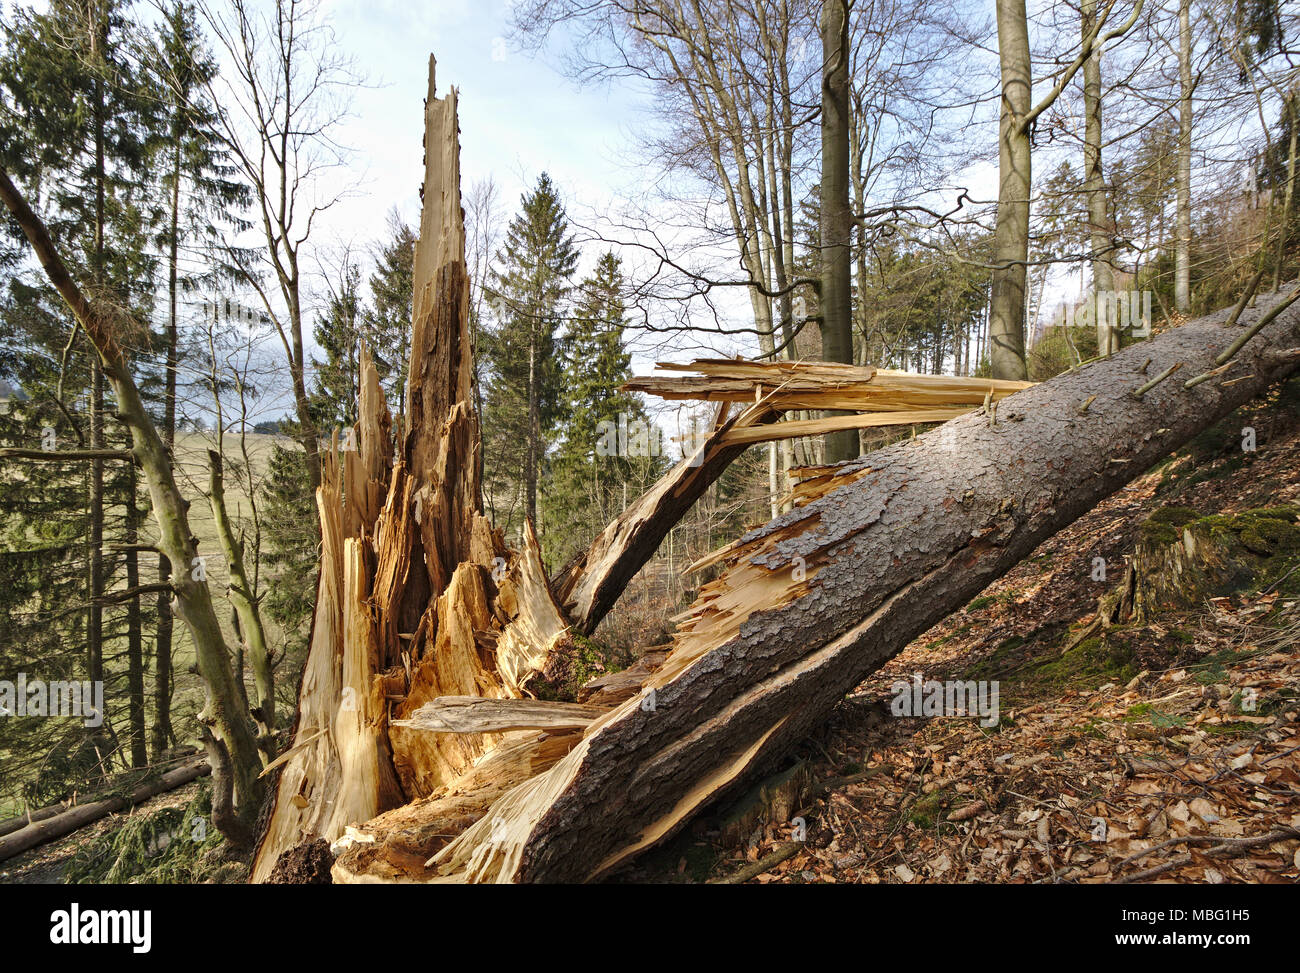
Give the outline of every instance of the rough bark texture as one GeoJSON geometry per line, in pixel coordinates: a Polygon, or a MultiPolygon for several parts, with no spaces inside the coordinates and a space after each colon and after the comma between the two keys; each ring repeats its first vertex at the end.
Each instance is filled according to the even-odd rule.
{"type": "Polygon", "coordinates": [[[991,374],[998,379],[1023,380],[1028,376],[1025,360],[1025,311],[1031,177],[1031,142],[1022,120],[1030,110],[1032,89],[1031,64],[1025,0],[997,0],[996,6],[1001,74],[1001,98],[999,132],[999,187],[994,242],[994,269],[992,274],[988,333],[991,374]]]}
{"type": "Polygon", "coordinates": [[[1249,378],[1226,385],[1214,380],[1187,390],[1171,381],[1135,398],[1147,358],[1152,375],[1180,361],[1203,372],[1241,331],[1220,326],[1225,315],[1202,319],[1017,395],[999,409],[995,426],[985,414],[970,415],[839,468],[845,483],[747,536],[729,571],[706,588],[676,639],[673,653],[642,692],[590,727],[581,743],[552,769],[513,789],[435,859],[442,881],[568,881],[594,879],[677,830],[699,807],[739,784],[810,730],[841,696],[918,635],[1017,563],[1041,542],[1200,431],[1296,368],[1295,358],[1260,352],[1300,346],[1300,312],[1287,310],[1243,349],[1249,378]],[[1086,414],[1078,407],[1094,395],[1086,414]]]}
{"type": "Polygon", "coordinates": [[[822,362],[755,362],[708,358],[687,364],[659,363],[658,368],[700,373],[689,377],[655,375],[631,379],[624,387],[666,398],[753,404],[729,418],[722,407],[716,413],[713,431],[688,456],[604,530],[585,553],[565,567],[555,585],[556,595],[577,631],[590,635],[637,571],[651,558],[668,532],[731,462],[750,444],[782,438],[819,434],[831,429],[852,430],[873,426],[946,421],[988,400],[995,403],[1030,383],[920,375],[861,366],[822,362]],[[865,414],[775,423],[778,412],[804,409],[846,409],[865,414]]]}

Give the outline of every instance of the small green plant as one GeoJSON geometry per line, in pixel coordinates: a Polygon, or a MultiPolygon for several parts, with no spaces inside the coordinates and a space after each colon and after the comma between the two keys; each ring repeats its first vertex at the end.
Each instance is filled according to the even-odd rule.
{"type": "Polygon", "coordinates": [[[923,830],[928,830],[936,826],[940,818],[942,810],[946,807],[951,796],[950,792],[944,789],[938,789],[928,794],[923,796],[914,803],[907,813],[907,820],[923,830]]]}

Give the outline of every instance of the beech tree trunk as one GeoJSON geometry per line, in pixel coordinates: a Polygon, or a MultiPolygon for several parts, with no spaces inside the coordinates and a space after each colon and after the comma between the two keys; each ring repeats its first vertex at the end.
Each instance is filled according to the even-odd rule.
{"type": "Polygon", "coordinates": [[[1192,90],[1190,0],[1179,0],[1179,53],[1178,58],[1180,86],[1179,111],[1179,133],[1177,153],[1174,303],[1177,311],[1186,311],[1190,305],[1191,184],[1191,148],[1193,119],[1192,90]]]}
{"type": "MultiPolygon", "coordinates": [[[[1085,118],[1084,160],[1084,177],[1089,217],[1089,234],[1092,259],[1093,302],[1097,317],[1098,356],[1110,355],[1119,349],[1119,331],[1117,313],[1112,300],[1096,300],[1103,295],[1109,295],[1114,289],[1114,276],[1111,249],[1113,244],[1102,160],[1103,131],[1102,116],[1101,49],[1097,48],[1083,66],[1085,118]]],[[[1081,30],[1084,43],[1096,33],[1097,0],[1083,0],[1081,7],[1081,30]]]]}
{"type": "MultiPolygon", "coordinates": [[[[821,18],[823,56],[821,138],[822,165],[820,191],[821,290],[820,295],[822,360],[853,365],[851,263],[852,217],[849,204],[849,33],[847,0],[823,0],[821,18]]],[[[857,430],[847,429],[825,434],[825,462],[833,463],[854,458],[859,455],[857,430]]]]}
{"type": "MultiPolygon", "coordinates": [[[[991,274],[988,333],[990,363],[994,379],[1022,380],[1026,378],[1025,343],[1027,304],[1026,286],[1032,177],[1032,130],[1038,117],[1052,105],[1079,70],[1094,62],[1093,48],[1125,34],[1134,25],[1143,8],[1144,0],[1137,0],[1125,22],[1102,36],[1100,22],[1085,28],[1079,56],[1057,76],[1055,84],[1036,105],[1032,103],[1032,62],[1025,0],[996,0],[998,41],[1001,75],[1001,98],[999,128],[999,189],[994,236],[994,268],[991,274]]],[[[1108,15],[1115,5],[1112,1],[1104,10],[1108,15]]]]}
{"type": "Polygon", "coordinates": [[[992,272],[989,320],[989,356],[992,376],[999,379],[1022,380],[1028,377],[1025,356],[1026,263],[1028,251],[1031,178],[1031,147],[1029,133],[1022,120],[1030,110],[1032,91],[1031,63],[1025,0],[997,0],[998,43],[1001,66],[1001,100],[999,130],[999,187],[994,240],[994,268],[992,272]]]}

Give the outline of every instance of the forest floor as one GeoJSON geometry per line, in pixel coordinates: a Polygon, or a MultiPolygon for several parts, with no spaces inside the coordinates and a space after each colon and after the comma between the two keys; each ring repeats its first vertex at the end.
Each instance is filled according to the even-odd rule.
{"type": "Polygon", "coordinates": [[[1125,561],[1146,518],[1163,506],[1193,507],[1202,516],[1300,503],[1300,406],[1292,383],[1284,396],[1244,408],[1046,542],[1006,576],[920,638],[840,703],[826,727],[801,746],[798,791],[771,777],[767,797],[751,803],[751,818],[732,808],[705,815],[692,830],[618,875],[617,881],[704,882],[756,872],[749,880],[762,883],[1294,882],[1300,876],[1300,556],[1276,584],[1250,585],[1230,596],[1156,615],[1146,624],[1117,626],[1080,641],[1079,635],[1096,616],[1097,600],[1123,578],[1125,561]],[[897,683],[924,680],[997,680],[1000,718],[894,716],[897,683]],[[1241,429],[1254,426],[1258,450],[1241,451],[1241,429]],[[1106,581],[1094,580],[1094,558],[1106,558],[1106,581]],[[751,820],[755,802],[771,823],[751,820]]]}

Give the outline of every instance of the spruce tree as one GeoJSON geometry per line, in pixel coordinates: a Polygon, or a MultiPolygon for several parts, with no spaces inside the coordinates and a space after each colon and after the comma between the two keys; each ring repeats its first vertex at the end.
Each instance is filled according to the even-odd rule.
{"type": "Polygon", "coordinates": [[[626,495],[637,496],[643,483],[666,466],[657,432],[638,397],[620,389],[629,376],[631,357],[624,346],[625,308],[623,297],[624,281],[619,258],[611,251],[601,257],[592,275],[579,284],[577,306],[562,343],[564,361],[561,436],[552,464],[552,476],[542,505],[548,528],[547,556],[557,566],[587,544],[621,510],[626,495]],[[608,448],[612,441],[620,448],[608,448]]]}
{"type": "Polygon", "coordinates": [[[274,445],[272,449],[260,496],[267,582],[261,611],[278,626],[284,641],[282,655],[287,661],[285,668],[294,678],[288,685],[282,681],[276,689],[290,710],[294,707],[298,688],[296,682],[305,659],[318,570],[318,551],[319,531],[313,489],[305,470],[300,449],[274,445]]]}
{"type": "Polygon", "coordinates": [[[376,269],[369,279],[371,304],[363,313],[365,339],[372,353],[391,411],[396,419],[395,428],[400,432],[404,427],[406,385],[412,328],[413,266],[416,235],[394,210],[389,217],[387,239],[377,247],[375,255],[376,269]]]}
{"type": "MultiPolygon", "coordinates": [[[[495,319],[494,326],[484,329],[482,349],[488,370],[484,402],[484,440],[489,488],[520,484],[523,494],[523,515],[537,524],[537,492],[560,405],[562,377],[557,345],[578,254],[558,192],[547,174],[542,173],[534,190],[522,196],[520,213],[510,222],[489,291],[495,319]]],[[[512,511],[504,527],[518,528],[512,511]]]]}
{"type": "Polygon", "coordinates": [[[341,438],[357,418],[359,383],[359,364],[362,317],[360,290],[360,271],[352,261],[345,261],[340,271],[339,279],[333,288],[324,313],[318,316],[313,329],[314,340],[325,353],[324,360],[313,357],[314,376],[312,400],[314,421],[324,436],[332,429],[339,429],[341,438]]]}

